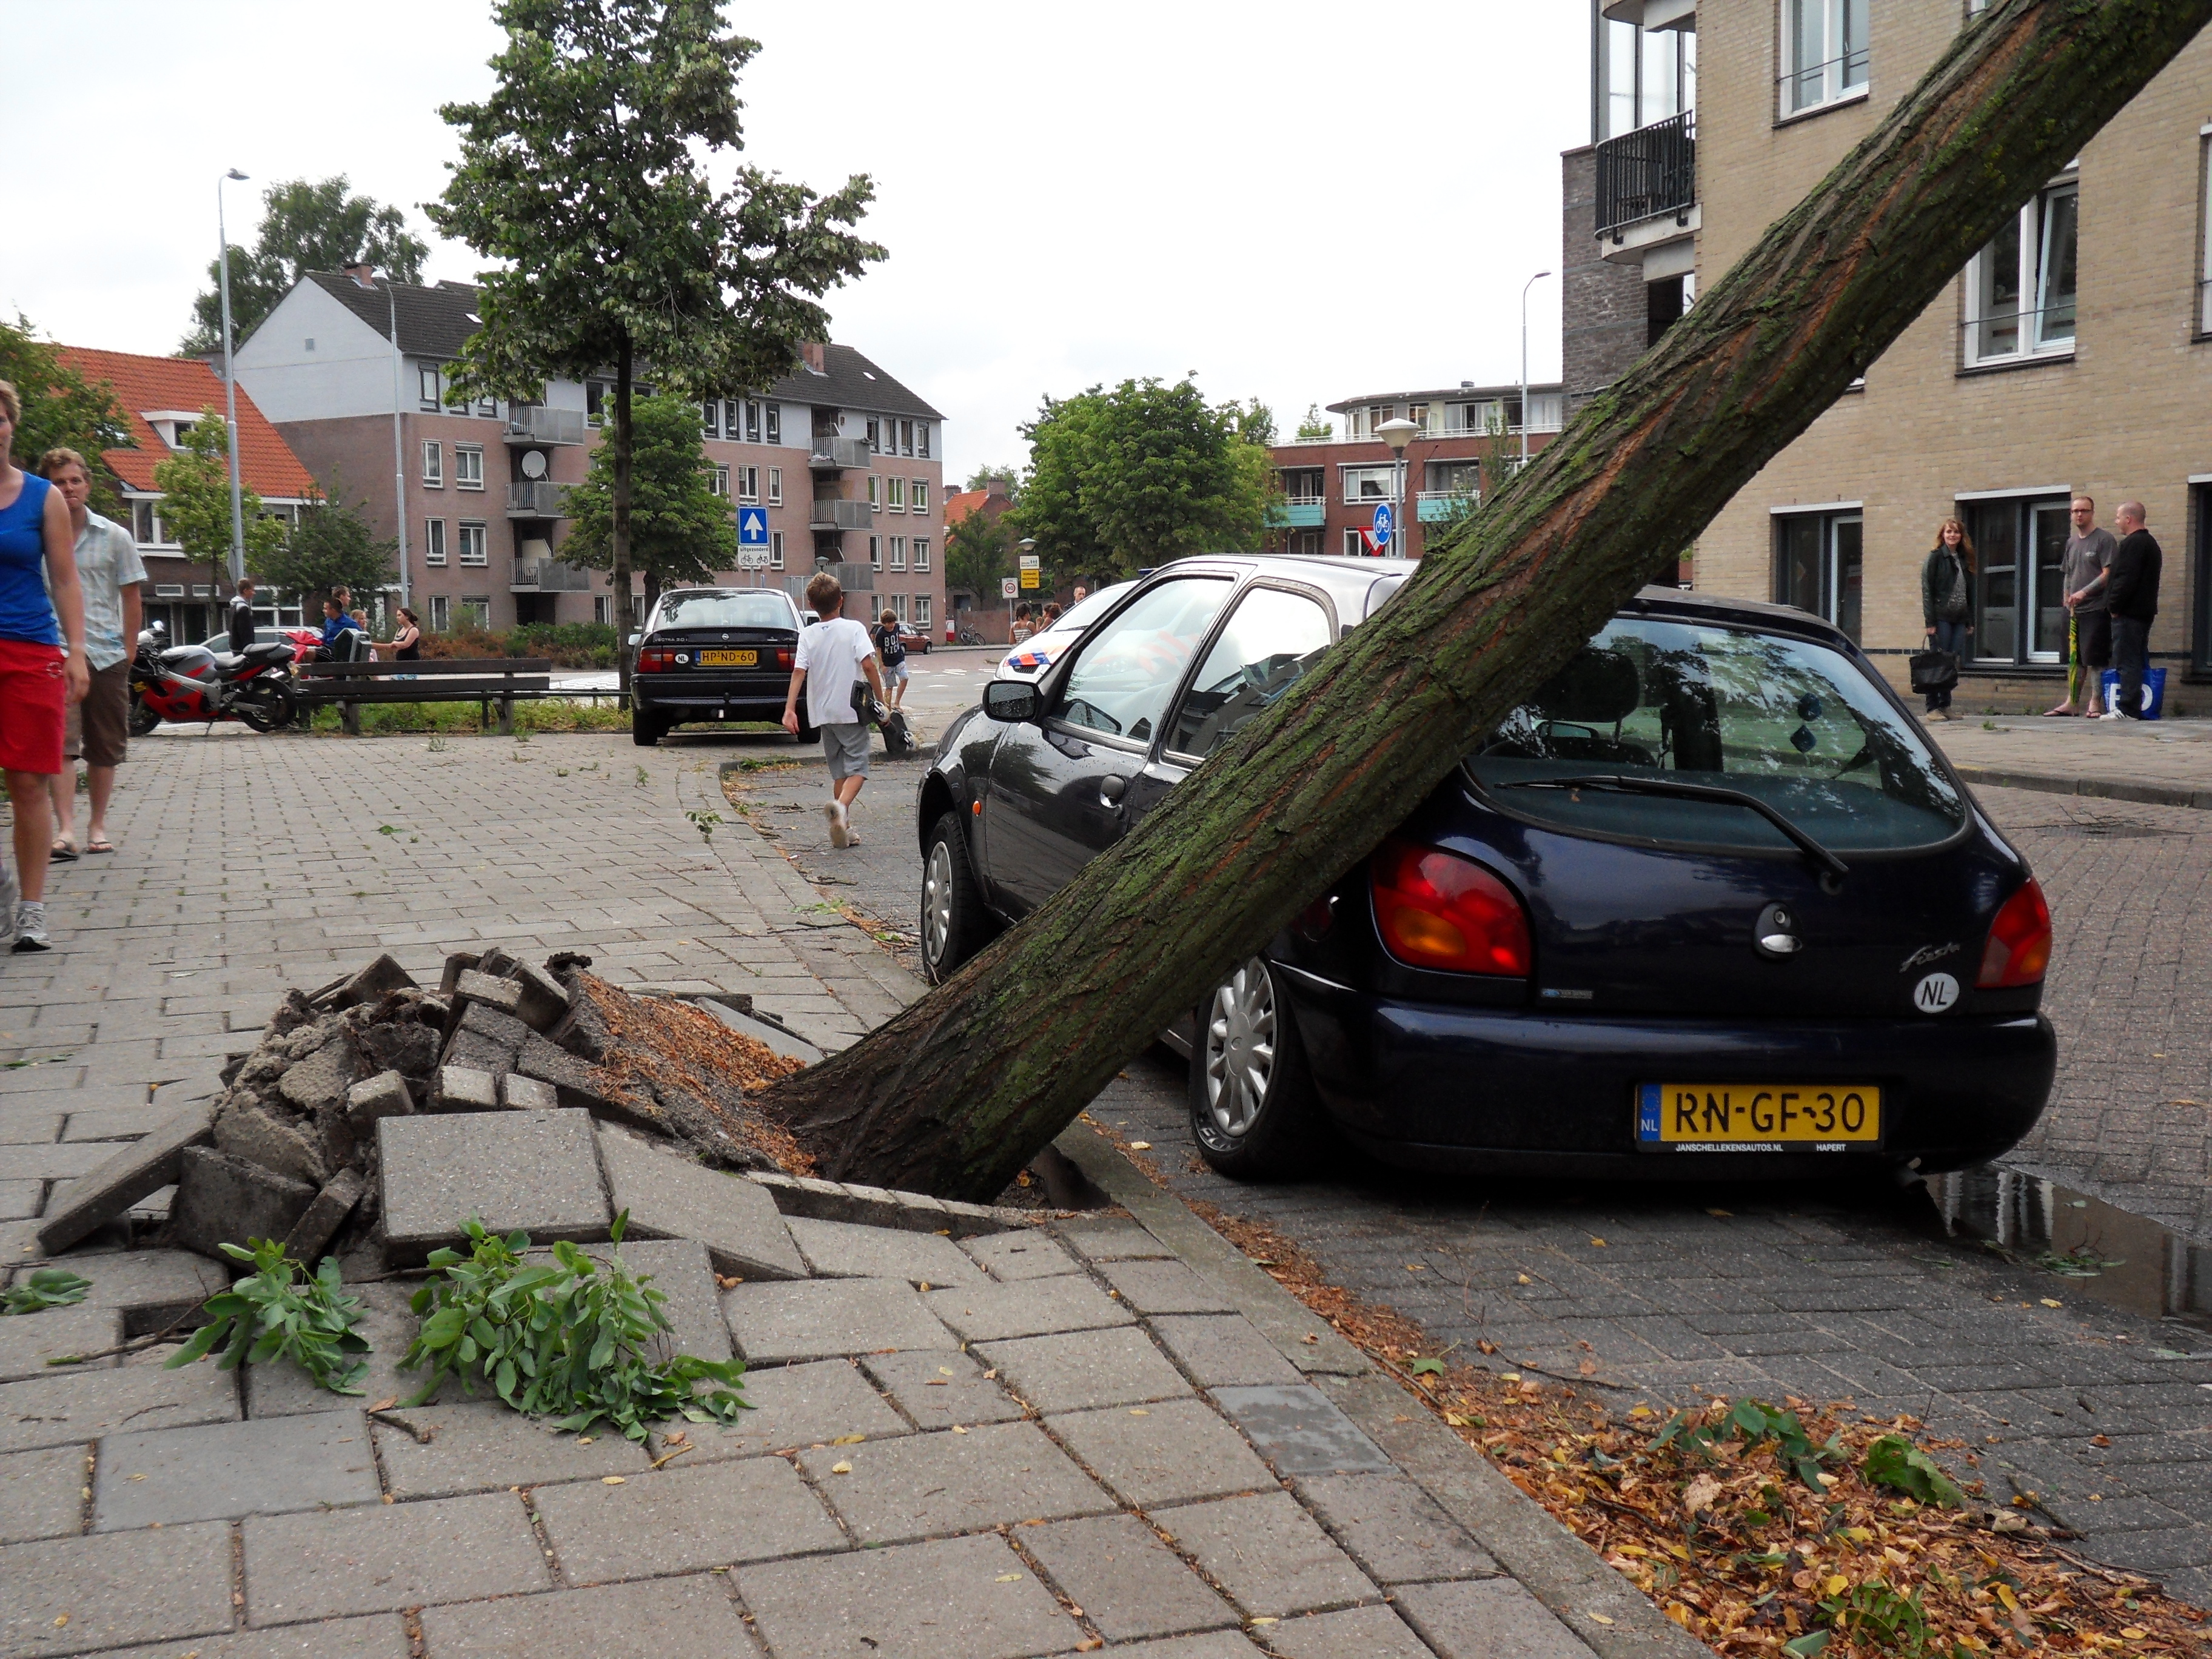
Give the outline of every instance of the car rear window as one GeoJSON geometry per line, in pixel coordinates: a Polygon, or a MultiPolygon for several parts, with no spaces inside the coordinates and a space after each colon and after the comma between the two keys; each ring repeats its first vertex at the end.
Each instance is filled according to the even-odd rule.
{"type": "Polygon", "coordinates": [[[1582,833],[1684,844],[1786,850],[1791,842],[1755,811],[1726,803],[1529,785],[1575,777],[1650,778],[1734,790],[1758,798],[1832,851],[1906,849],[1944,842],[1964,828],[1966,803],[1937,766],[1926,744],[1849,657],[1814,641],[1758,630],[1647,617],[1615,620],[1533,698],[1515,709],[1467,760],[1466,769],[1496,804],[1522,817],[1582,833]]]}
{"type": "Polygon", "coordinates": [[[653,624],[656,628],[678,627],[727,629],[745,628],[794,629],[795,623],[788,601],[774,591],[725,591],[665,594],[653,624]]]}

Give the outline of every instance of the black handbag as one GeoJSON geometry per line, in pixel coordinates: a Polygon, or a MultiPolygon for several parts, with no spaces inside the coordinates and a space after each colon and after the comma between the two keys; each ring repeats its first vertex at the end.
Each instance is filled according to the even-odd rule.
{"type": "Polygon", "coordinates": [[[1926,694],[1949,690],[1955,687],[1959,679],[1960,659],[1954,653],[1932,649],[1912,653],[1909,659],[1911,686],[1915,694],[1926,694]]]}

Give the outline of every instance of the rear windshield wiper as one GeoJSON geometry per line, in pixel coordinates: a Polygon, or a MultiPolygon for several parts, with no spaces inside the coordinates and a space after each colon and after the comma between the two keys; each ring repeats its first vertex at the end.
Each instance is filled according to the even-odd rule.
{"type": "Polygon", "coordinates": [[[1724,787],[1686,783],[1670,780],[1612,775],[1598,775],[1524,780],[1488,786],[1498,788],[1582,788],[1705,801],[1741,807],[1759,814],[1793,843],[1819,868],[1838,881],[1849,874],[1848,865],[1773,806],[1751,793],[1724,787]]]}

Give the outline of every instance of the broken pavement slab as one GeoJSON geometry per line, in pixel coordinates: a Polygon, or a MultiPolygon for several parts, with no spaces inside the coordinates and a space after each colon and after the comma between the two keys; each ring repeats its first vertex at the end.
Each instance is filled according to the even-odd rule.
{"type": "Polygon", "coordinates": [[[317,1188],[264,1165],[204,1147],[191,1147],[184,1152],[167,1234],[173,1244],[212,1259],[219,1259],[223,1243],[247,1249],[253,1239],[285,1239],[316,1200],[317,1188]]]}
{"type": "Polygon", "coordinates": [[[69,1185],[50,1200],[35,1234],[40,1250],[54,1255],[69,1248],[156,1190],[176,1182],[185,1148],[207,1144],[213,1135],[213,1110],[208,1103],[196,1103],[179,1111],[168,1123],[138,1141],[127,1145],[69,1185]]]}
{"type": "Polygon", "coordinates": [[[769,1193],[757,1183],[711,1170],[641,1141],[619,1128],[601,1126],[597,1133],[615,1211],[629,1212],[629,1236],[641,1238],[690,1238],[705,1244],[719,1271],[751,1279],[800,1279],[808,1276],[805,1263],[769,1193]]]}
{"type": "Polygon", "coordinates": [[[834,1279],[740,1285],[723,1293],[721,1307],[741,1357],[750,1365],[877,1353],[888,1351],[957,1349],[960,1342],[930,1311],[923,1297],[902,1279],[834,1279]]]}
{"type": "Polygon", "coordinates": [[[601,1180],[591,1116],[583,1111],[470,1113],[385,1118],[377,1122],[382,1224],[388,1256],[395,1262],[418,1263],[437,1247],[465,1245],[466,1223],[474,1218],[492,1233],[526,1232],[535,1243],[603,1241],[612,1219],[601,1180]]]}

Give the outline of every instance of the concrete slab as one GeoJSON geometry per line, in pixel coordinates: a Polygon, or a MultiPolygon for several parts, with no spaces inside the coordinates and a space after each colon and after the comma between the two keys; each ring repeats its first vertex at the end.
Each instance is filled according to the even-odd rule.
{"type": "Polygon", "coordinates": [[[105,1142],[55,1142],[28,1145],[0,1145],[0,1179],[20,1180],[74,1181],[87,1175],[115,1154],[113,1146],[105,1142]]]}
{"type": "Polygon", "coordinates": [[[1496,1578],[1406,1586],[1396,1592],[1395,1601],[1401,1613],[1441,1659],[1491,1659],[1491,1656],[1509,1652],[1520,1659],[1590,1659],[1590,1650],[1520,1584],[1510,1579],[1496,1578]]]}
{"type": "MultiPolygon", "coordinates": [[[[651,1287],[666,1297],[662,1310],[672,1328],[653,1344],[653,1358],[664,1361],[679,1352],[716,1361],[728,1360],[733,1352],[727,1328],[720,1310],[714,1273],[704,1247],[688,1239],[624,1240],[618,1251],[634,1278],[651,1277],[651,1287]]],[[[606,1243],[582,1246],[586,1255],[605,1262],[618,1248],[606,1243]]],[[[532,1261],[552,1260],[550,1249],[528,1252],[532,1261]]]]}
{"type": "Polygon", "coordinates": [[[299,1416],[108,1435],[99,1443],[92,1530],[100,1532],[375,1502],[381,1495],[367,1421],[359,1410],[331,1410],[299,1416]]]}
{"type": "Polygon", "coordinates": [[[1297,1482],[1297,1492],[1370,1576],[1386,1586],[1412,1582],[1497,1575],[1500,1567],[1413,1482],[1400,1474],[1361,1474],[1317,1477],[1297,1482]]]}
{"type": "MultiPolygon", "coordinates": [[[[389,1490],[397,1499],[433,1498],[643,1472],[648,1461],[645,1449],[613,1431],[586,1437],[560,1433],[482,1395],[477,1399],[412,1408],[396,1407],[380,1414],[372,1429],[389,1490]]],[[[458,1395],[458,1387],[448,1384],[446,1394],[458,1395]]]]}
{"type": "Polygon", "coordinates": [[[1390,1473],[1394,1467],[1378,1447],[1316,1387],[1304,1385],[1220,1388],[1211,1390],[1213,1398],[1284,1476],[1301,1476],[1352,1473],[1390,1473]]]}
{"type": "Polygon", "coordinates": [[[1113,1515],[1022,1528],[1019,1540],[1109,1643],[1232,1627],[1240,1622],[1237,1613],[1133,1515],[1113,1515]]]}
{"type": "Polygon", "coordinates": [[[1248,1320],[1240,1316],[1224,1316],[1164,1317],[1147,1322],[1155,1336],[1200,1388],[1213,1389],[1232,1386],[1297,1385],[1303,1380],[1297,1369],[1248,1320]]]}
{"type": "Polygon", "coordinates": [[[1143,1642],[1132,1645],[1117,1645],[1112,1651],[1115,1659],[1250,1659],[1264,1651],[1243,1635],[1228,1631],[1143,1642]]]}
{"type": "Polygon", "coordinates": [[[174,1106],[152,1105],[108,1108],[70,1112],[62,1139],[68,1142],[89,1142],[137,1139],[161,1127],[177,1114],[174,1106]]]}
{"type": "Polygon", "coordinates": [[[36,1217],[40,1212],[47,1182],[41,1179],[0,1181],[0,1220],[23,1220],[36,1217]]]}
{"type": "MultiPolygon", "coordinates": [[[[1288,1493],[1279,1491],[1159,1510],[1152,1516],[1250,1617],[1278,1617],[1380,1599],[1379,1593],[1288,1493]]],[[[1517,1652],[1509,1643],[1486,1650],[1492,1654],[1517,1652]]]]}
{"type": "Polygon", "coordinates": [[[40,1538],[76,1534],[82,1530],[83,1502],[82,1492],[89,1472],[89,1448],[77,1444],[0,1455],[0,1546],[40,1538]]]}
{"type": "Polygon", "coordinates": [[[1142,1316],[1235,1314],[1237,1306],[1218,1286],[1204,1279],[1180,1261],[1141,1260],[1101,1262],[1100,1272],[1125,1303],[1142,1316]]]}
{"type": "Polygon", "coordinates": [[[1080,1265],[1049,1235],[1037,1229],[1026,1229],[962,1240],[961,1248],[1001,1281],[1009,1282],[1080,1273],[1080,1265]]]}
{"type": "MultiPolygon", "coordinates": [[[[76,1304],[33,1314],[0,1317],[0,1383],[60,1375],[45,1362],[57,1356],[92,1353],[113,1347],[123,1340],[123,1318],[120,1310],[76,1304]]],[[[70,1370],[70,1376],[114,1366],[112,1356],[70,1370]]]]}
{"type": "Polygon", "coordinates": [[[182,1150],[188,1146],[205,1144],[212,1136],[212,1109],[207,1102],[189,1104],[161,1127],[114,1152],[51,1198],[37,1234],[39,1249],[50,1254],[65,1249],[158,1188],[176,1183],[182,1150]]]}
{"type": "Polygon", "coordinates": [[[66,1114],[44,1106],[0,1107],[0,1146],[50,1144],[60,1139],[66,1114]]]}
{"type": "Polygon", "coordinates": [[[774,1024],[749,1016],[713,995],[699,994],[688,1000],[731,1029],[756,1040],[778,1055],[798,1059],[811,1066],[823,1058],[823,1051],[774,1024]]]}
{"type": "Polygon", "coordinates": [[[1114,1261],[1152,1259],[1174,1260],[1174,1252],[1136,1223],[1123,1218],[1073,1220],[1054,1223],[1054,1233],[1081,1259],[1096,1263],[1114,1261]]]}
{"type": "Polygon", "coordinates": [[[1132,1506],[1150,1510],[1164,1504],[1274,1488],[1276,1480],[1242,1437],[1205,1403],[1194,1400],[1133,1408],[1127,1407],[1048,1417],[1046,1425],[1088,1468],[1132,1506]]]}
{"type": "Polygon", "coordinates": [[[1039,1413],[1057,1413],[1130,1405],[1190,1395],[1191,1387],[1139,1328],[1084,1331],[982,1345],[976,1350],[1013,1392],[1039,1413]]]}
{"type": "Polygon", "coordinates": [[[1084,1277],[1062,1276],[1032,1279],[1013,1284],[982,1284],[930,1292],[927,1298],[930,1310],[963,1339],[974,1344],[1071,1331],[1133,1324],[1134,1316],[1084,1277]]]}
{"type": "Polygon", "coordinates": [[[958,1341],[932,1313],[926,1299],[902,1280],[837,1279],[741,1285],[722,1294],[721,1307],[739,1352],[750,1365],[900,1350],[957,1348],[958,1341]]]}
{"type": "MultiPolygon", "coordinates": [[[[500,1492],[421,1503],[376,1504],[322,1514],[247,1518],[242,1526],[246,1618],[255,1626],[426,1606],[550,1589],[548,1567],[520,1497],[500,1492]]],[[[228,1531],[225,1528],[224,1588],[228,1601],[228,1531]]]]}
{"type": "Polygon", "coordinates": [[[629,1237],[640,1238],[690,1238],[706,1245],[720,1272],[754,1279],[799,1279],[808,1273],[769,1192],[756,1184],[657,1150],[617,1128],[601,1127],[599,1139],[615,1210],[629,1212],[629,1237]]]}
{"type": "Polygon", "coordinates": [[[118,1251],[64,1256],[52,1264],[75,1271],[90,1283],[81,1308],[112,1309],[123,1314],[125,1337],[156,1334],[184,1318],[195,1326],[199,1322],[191,1318],[207,1297],[228,1287],[228,1261],[221,1264],[189,1252],[160,1249],[140,1251],[118,1251]]]}
{"type": "Polygon", "coordinates": [[[726,1576],[702,1576],[639,1583],[620,1584],[427,1608],[421,1617],[427,1659],[670,1659],[675,1656],[744,1655],[752,1651],[742,1617],[728,1594],[726,1576]]]}
{"type": "Polygon", "coordinates": [[[966,1433],[933,1433],[854,1446],[811,1449],[800,1454],[799,1462],[827,1498],[857,1540],[867,1544],[896,1542],[1037,1518],[1052,1519],[1107,1512],[1115,1508],[1111,1498],[1031,1423],[1010,1423],[978,1427],[966,1433]]]}
{"type": "Polygon", "coordinates": [[[410,1659],[412,1651],[401,1616],[385,1614],[257,1631],[246,1631],[108,1651],[100,1659],[410,1659]]]}
{"type": "Polygon", "coordinates": [[[1003,1538],[986,1535],[740,1568],[735,1572],[739,1595],[777,1659],[1006,1659],[1071,1651],[1085,1635],[1003,1538]]]}
{"type": "Polygon", "coordinates": [[[1394,1611],[1386,1607],[1367,1606],[1283,1620],[1266,1631],[1268,1642],[1284,1659],[1340,1659],[1340,1656],[1357,1655],[1362,1659],[1434,1659],[1431,1650],[1394,1611]]]}
{"type": "Polygon", "coordinates": [[[234,1421],[240,1416],[234,1374],[218,1371],[211,1359],[171,1372],[149,1362],[75,1375],[54,1375],[0,1386],[0,1452],[88,1442],[113,1432],[234,1421]]]}
{"type": "Polygon", "coordinates": [[[779,1457],[765,1457],[643,1474],[615,1486],[594,1482],[540,1487],[532,1500],[564,1577],[574,1584],[587,1584],[659,1576],[851,1547],[842,1531],[789,1462],[779,1457]]]}
{"type": "MultiPolygon", "coordinates": [[[[346,1286],[346,1293],[359,1297],[364,1305],[356,1331],[371,1344],[359,1396],[338,1396],[317,1386],[301,1368],[286,1359],[242,1367],[246,1416],[253,1420],[325,1412],[343,1404],[368,1407],[387,1399],[410,1399],[427,1381],[427,1370],[403,1371],[398,1368],[421,1324],[407,1305],[416,1286],[406,1282],[382,1282],[346,1286]]],[[[459,1383],[447,1382],[444,1392],[459,1397],[459,1383]]]]}
{"type": "Polygon", "coordinates": [[[285,1239],[314,1201],[318,1188],[247,1158],[204,1147],[190,1147],[182,1153],[169,1238],[205,1257],[216,1258],[225,1242],[249,1249],[253,1240],[285,1239]]]}
{"type": "Polygon", "coordinates": [[[388,1249],[396,1259],[418,1261],[439,1246],[460,1244],[466,1220],[477,1218],[491,1232],[526,1231],[534,1242],[605,1239],[611,1215],[601,1182],[590,1115],[580,1110],[386,1117],[377,1122],[383,1219],[388,1249]]]}
{"type": "Polygon", "coordinates": [[[925,1431],[1019,1419],[1024,1410],[1000,1382],[987,1376],[984,1365],[970,1355],[938,1351],[867,1356],[863,1364],[900,1408],[925,1431]]]}
{"type": "Polygon", "coordinates": [[[62,1654],[228,1631],[232,1626],[230,1528],[222,1523],[210,1522],[118,1534],[53,1539],[0,1547],[0,1652],[10,1656],[62,1654]]]}
{"type": "MultiPolygon", "coordinates": [[[[684,1467],[830,1443],[855,1434],[873,1439],[908,1434],[908,1428],[849,1359],[836,1358],[811,1363],[747,1370],[742,1392],[751,1407],[734,1425],[673,1421],[655,1432],[648,1442],[654,1458],[666,1454],[675,1443],[690,1444],[695,1449],[682,1455],[684,1467]],[[667,1437],[678,1432],[686,1436],[684,1443],[672,1443],[667,1437]]],[[[954,1352],[933,1352],[921,1357],[951,1364],[962,1358],[954,1352]]]]}
{"type": "Polygon", "coordinates": [[[792,1217],[784,1223],[813,1276],[896,1279],[921,1286],[939,1287],[984,1282],[983,1269],[949,1238],[904,1230],[792,1217]]]}

